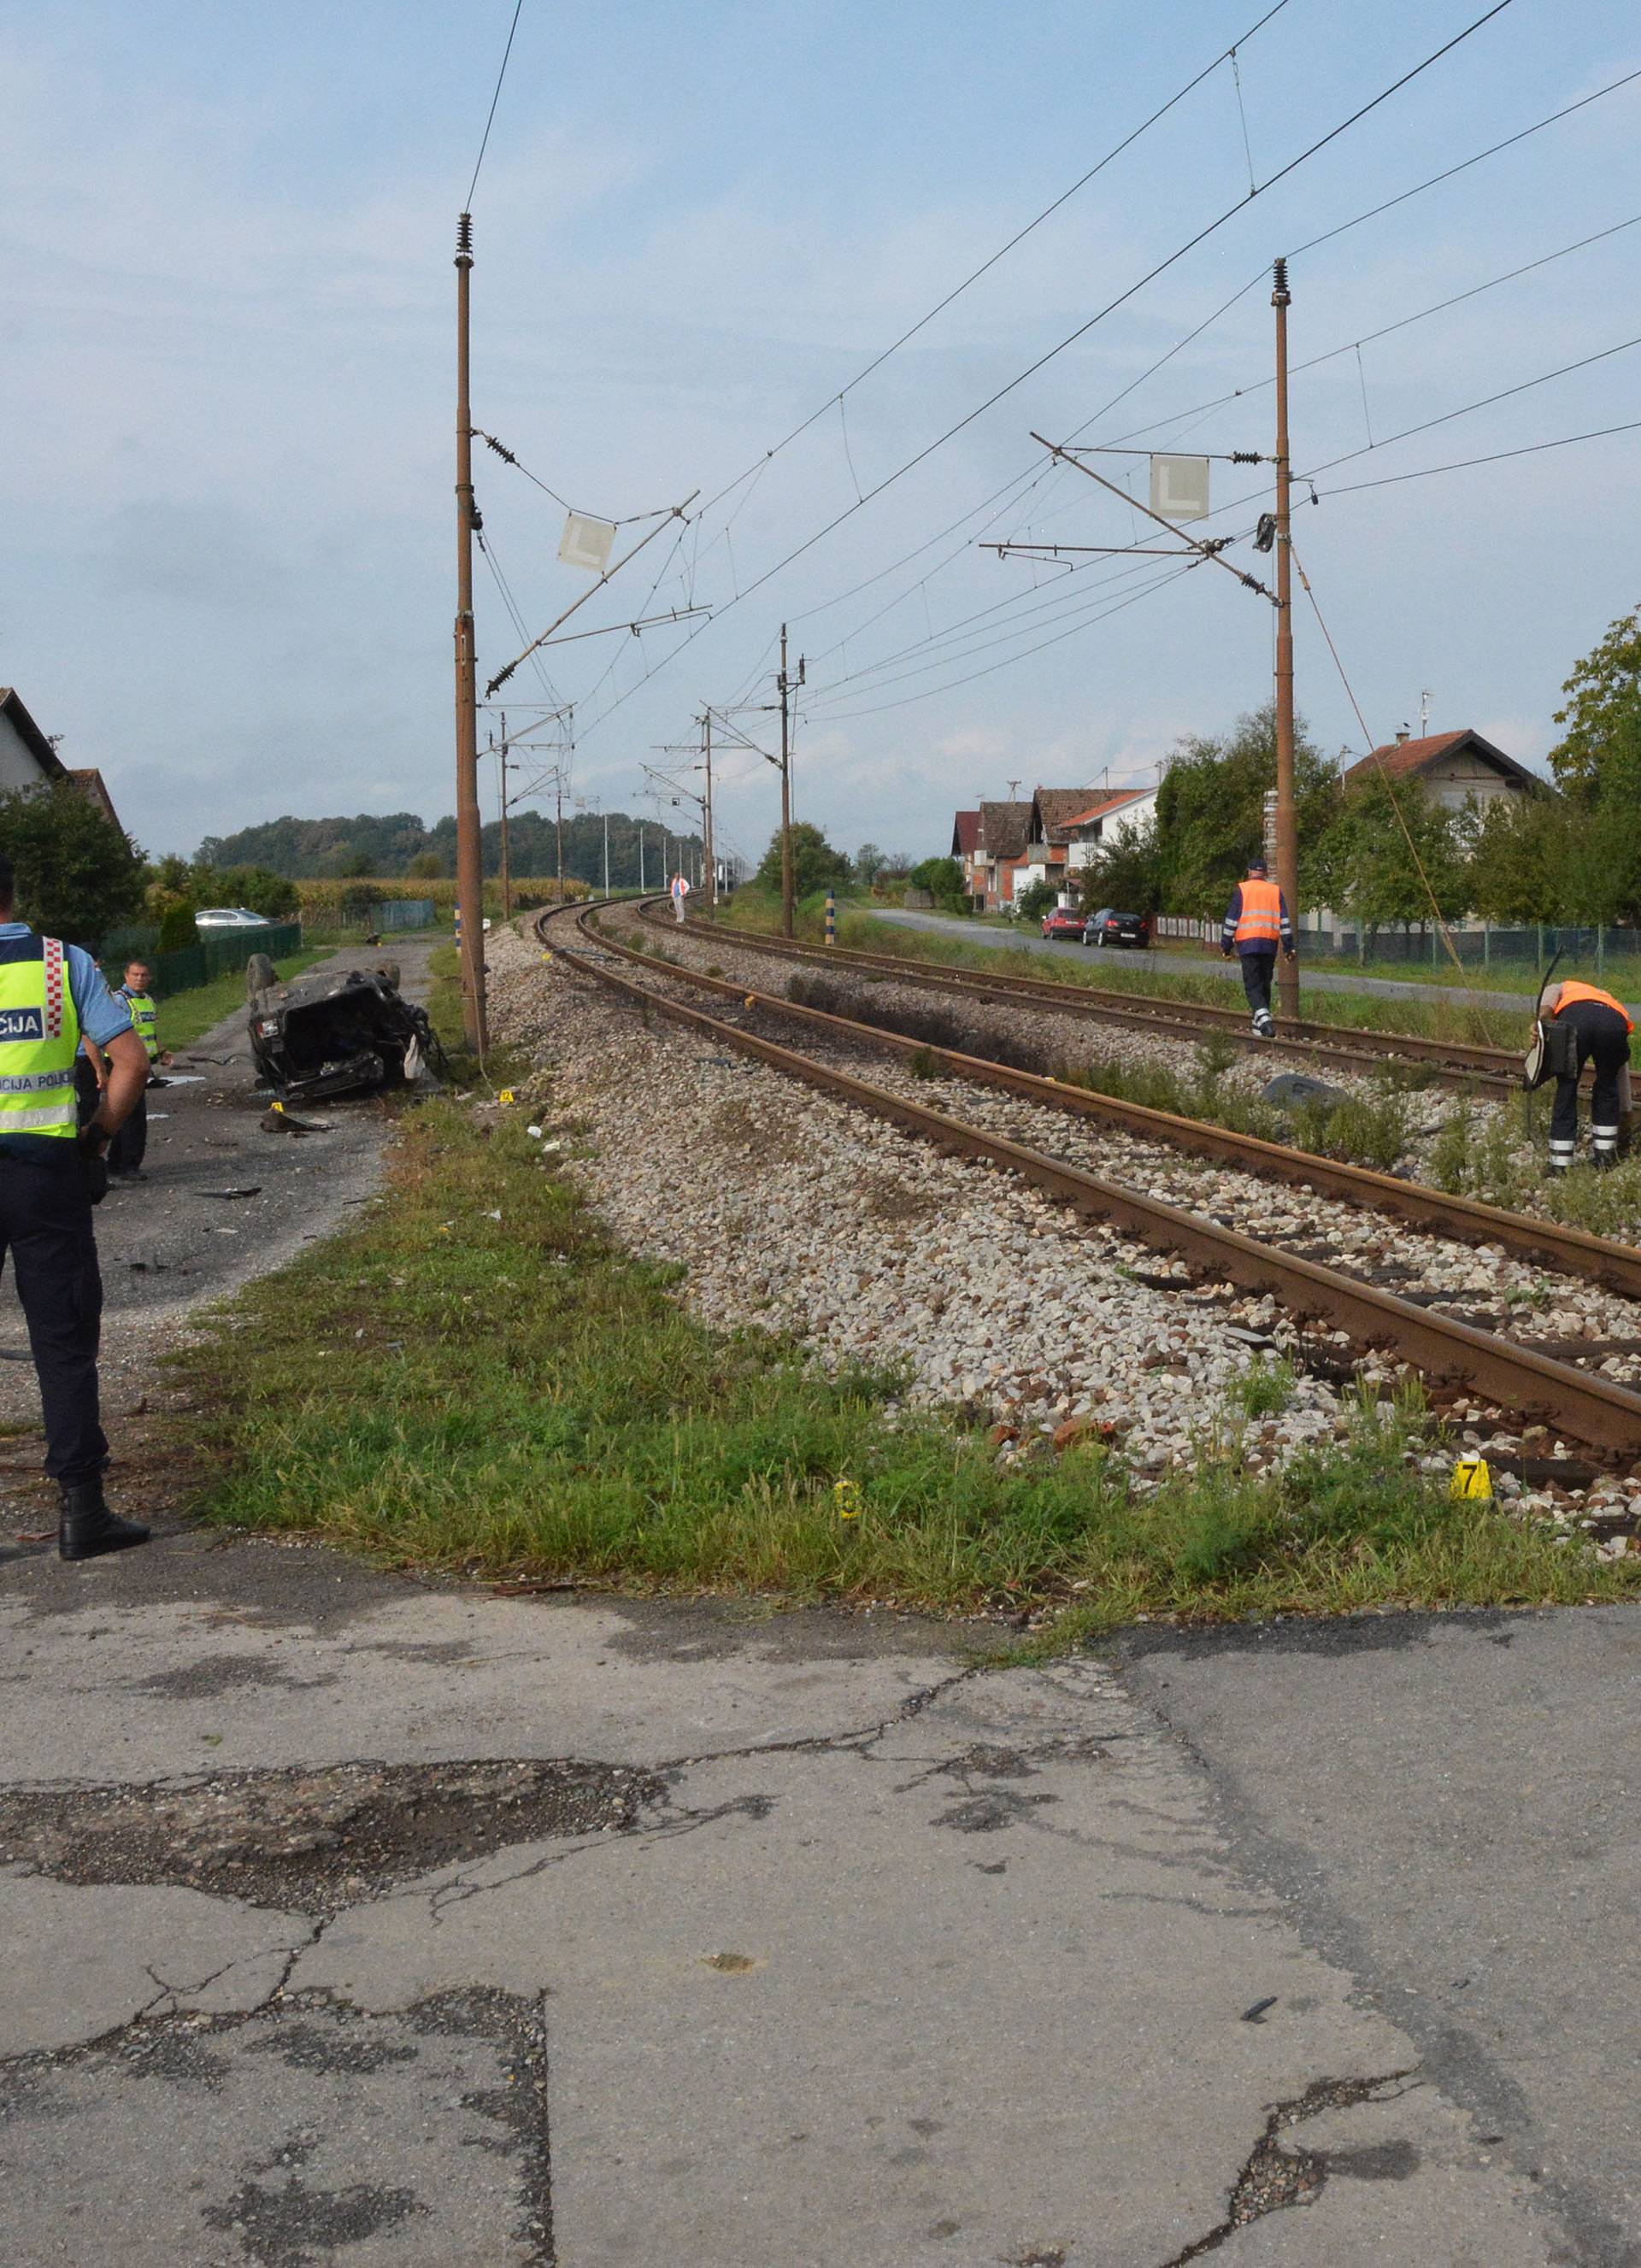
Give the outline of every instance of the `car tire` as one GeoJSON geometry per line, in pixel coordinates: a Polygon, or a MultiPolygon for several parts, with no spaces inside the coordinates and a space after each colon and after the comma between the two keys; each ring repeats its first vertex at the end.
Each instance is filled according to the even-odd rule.
{"type": "Polygon", "coordinates": [[[273,986],[276,980],[274,964],[267,954],[256,953],[250,955],[246,965],[247,1004],[254,1001],[259,993],[273,986]]]}

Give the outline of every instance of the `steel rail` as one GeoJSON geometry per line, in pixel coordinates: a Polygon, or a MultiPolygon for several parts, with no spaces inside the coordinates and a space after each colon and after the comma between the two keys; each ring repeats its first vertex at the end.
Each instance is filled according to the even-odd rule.
{"type": "MultiPolygon", "coordinates": [[[[1275,1249],[1237,1232],[958,1120],[776,1043],[652,989],[572,949],[553,948],[564,964],[654,1012],[831,1095],[839,1096],[947,1150],[1009,1169],[1078,1211],[1115,1224],[1141,1241],[1250,1291],[1274,1295],[1296,1317],[1320,1316],[1362,1345],[1387,1344],[1427,1378],[1459,1383],[1502,1407],[1549,1420],[1557,1432],[1625,1457],[1641,1455],[1641,1396],[1607,1380],[1424,1308],[1317,1263],[1275,1249]]],[[[589,936],[581,914],[577,927],[597,947],[609,952],[608,941],[589,936]]]]}
{"type": "MultiPolygon", "coordinates": [[[[696,938],[825,967],[849,968],[1002,1003],[1027,1001],[1152,1035],[1188,1035],[1206,1027],[1221,1032],[1245,1052],[1269,1052],[1273,1043],[1252,1037],[1240,1009],[1138,994],[1116,996],[1094,987],[1009,974],[960,970],[907,958],[835,946],[823,947],[690,921],[686,930],[696,938]]],[[[1380,1068],[1385,1062],[1406,1059],[1429,1065],[1439,1082],[1460,1087],[1512,1088],[1519,1084],[1520,1061],[1509,1050],[1307,1021],[1285,1025],[1274,1045],[1306,1054],[1313,1060],[1354,1070],[1380,1068]]],[[[659,901],[640,901],[640,917],[652,927],[670,926],[655,909],[659,901]]]]}
{"type": "MultiPolygon", "coordinates": [[[[934,1058],[956,1076],[1010,1092],[1039,1105],[1101,1122],[1145,1138],[1278,1182],[1306,1188],[1468,1244],[1493,1244],[1559,1272],[1588,1279],[1628,1296],[1641,1299],[1641,1250],[1615,1241],[1218,1125],[1095,1092],[776,996],[747,991],[744,985],[667,962],[664,974],[716,994],[828,1030],[854,1043],[875,1044],[905,1056],[921,1054],[934,1058]]],[[[600,932],[599,946],[659,974],[651,958],[600,932]]]]}

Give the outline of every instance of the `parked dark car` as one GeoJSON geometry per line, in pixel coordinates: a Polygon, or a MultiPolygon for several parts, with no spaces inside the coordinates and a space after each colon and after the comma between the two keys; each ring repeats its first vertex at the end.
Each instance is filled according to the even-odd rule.
{"type": "Polygon", "coordinates": [[[1041,921],[1041,932],[1044,938],[1074,941],[1083,938],[1084,918],[1081,914],[1063,908],[1056,908],[1045,914],[1041,921]]]}
{"type": "Polygon", "coordinates": [[[285,984],[269,983],[252,994],[248,1036],[258,1069],[280,1099],[299,1102],[402,1085],[415,1078],[423,1064],[445,1068],[445,1056],[423,1009],[401,998],[393,968],[322,974],[285,984]]]}
{"type": "Polygon", "coordinates": [[[1152,941],[1150,917],[1107,908],[1100,909],[1087,918],[1081,931],[1084,945],[1103,947],[1147,948],[1152,941]]]}

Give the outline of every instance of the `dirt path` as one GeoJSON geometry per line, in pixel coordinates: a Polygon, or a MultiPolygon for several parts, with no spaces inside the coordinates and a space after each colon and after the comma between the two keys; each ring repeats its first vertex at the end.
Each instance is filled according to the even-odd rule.
{"type": "MultiPolygon", "coordinates": [[[[381,1099],[345,1100],[301,1113],[330,1130],[300,1138],[262,1131],[267,1099],[260,1094],[241,1009],[180,1053],[163,1086],[151,1090],[145,1182],[112,1189],[95,1216],[106,1303],[101,1369],[106,1420],[117,1462],[109,1484],[127,1510],[146,1513],[166,1501],[141,1421],[159,1411],[169,1392],[156,1358],[187,1327],[189,1311],[291,1260],[305,1244],[335,1232],[379,1187],[383,1153],[399,1105],[381,1099]]],[[[0,1446],[0,1530],[38,1529],[50,1495],[40,1480],[39,1399],[23,1318],[9,1269],[0,1281],[0,1424],[15,1430],[0,1446]]],[[[407,998],[426,999],[430,943],[411,939],[393,946],[407,998]]],[[[385,956],[350,947],[316,967],[341,969],[385,956]]]]}

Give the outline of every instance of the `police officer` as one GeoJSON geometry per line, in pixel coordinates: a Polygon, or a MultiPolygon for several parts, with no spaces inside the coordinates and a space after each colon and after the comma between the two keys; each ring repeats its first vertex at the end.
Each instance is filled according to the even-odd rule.
{"type": "MultiPolygon", "coordinates": [[[[128,964],[122,984],[114,997],[127,1001],[134,1028],[146,1052],[151,1082],[157,1065],[171,1064],[173,1057],[158,1045],[157,1005],[147,989],[152,973],[148,964],[137,958],[128,964]]],[[[147,1178],[142,1170],[147,1139],[147,1105],[144,1093],[114,1137],[107,1160],[111,1179],[123,1183],[147,1178]]],[[[87,1042],[93,1062],[97,1064],[99,1083],[106,1076],[106,1068],[95,1042],[87,1042]]]]}
{"type": "Polygon", "coordinates": [[[1567,1173],[1576,1157],[1578,1140],[1578,1092],[1585,1062],[1593,1062],[1594,1079],[1592,1103],[1592,1165],[1598,1170],[1609,1170],[1617,1165],[1623,1071],[1630,1060],[1630,1037],[1635,1027],[1623,1005],[1608,992],[1571,979],[1548,987],[1540,1005],[1541,1017],[1572,1029],[1575,1052],[1571,1070],[1558,1078],[1550,1127],[1549,1170],[1553,1176],[1567,1173]]]}
{"type": "Polygon", "coordinates": [[[99,1422],[97,1361],[102,1296],[91,1209],[106,1180],[102,1152],[143,1092],[148,1061],[126,1003],[112,995],[88,953],[41,936],[11,917],[15,887],[11,861],[0,854],[0,1266],[10,1249],[39,1382],[47,1444],[45,1469],[60,1488],[59,1550],[63,1559],[80,1560],[144,1543],[150,1530],[108,1512],[101,1486],[109,1448],[99,1422]],[[75,1063],[82,1032],[107,1057],[107,1080],[85,1127],[77,1125],[75,1063]]]}
{"type": "Polygon", "coordinates": [[[1249,863],[1247,880],[1234,891],[1222,924],[1221,950],[1224,957],[1239,956],[1254,1032],[1267,1040],[1275,1036],[1275,1026],[1270,1011],[1271,989],[1278,945],[1291,961],[1295,948],[1289,909],[1278,887],[1269,880],[1266,861],[1257,858],[1249,863]]]}

